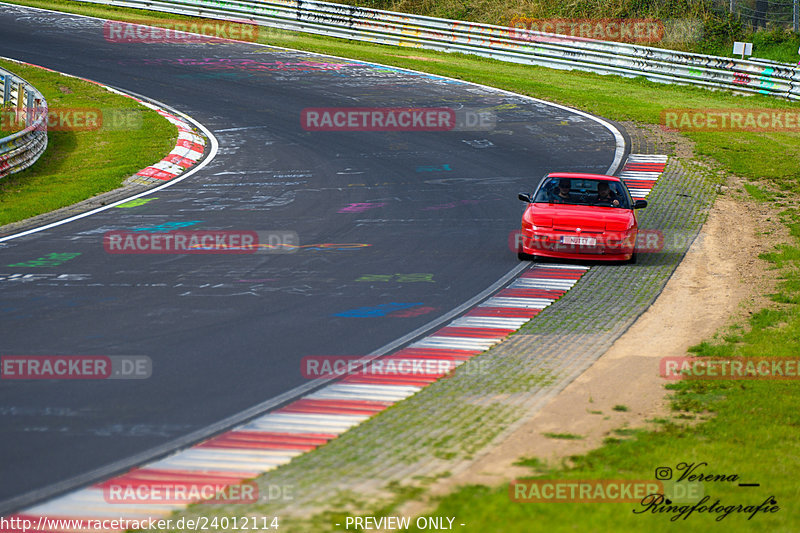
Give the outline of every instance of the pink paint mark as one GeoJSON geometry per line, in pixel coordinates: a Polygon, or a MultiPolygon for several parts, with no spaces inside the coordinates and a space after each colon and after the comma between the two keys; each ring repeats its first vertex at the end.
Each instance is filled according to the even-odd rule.
{"type": "Polygon", "coordinates": [[[176,64],[202,67],[209,70],[243,70],[252,72],[267,71],[301,71],[305,72],[336,71],[348,66],[361,65],[358,63],[332,63],[312,61],[286,62],[280,61],[266,62],[249,59],[212,58],[179,58],[169,59],[153,58],[136,61],[146,64],[176,64]]]}
{"type": "Polygon", "coordinates": [[[379,208],[388,204],[384,202],[380,202],[378,203],[352,203],[345,207],[339,210],[338,213],[359,213],[369,209],[379,208]]]}
{"type": "Polygon", "coordinates": [[[430,313],[438,309],[435,307],[423,306],[410,309],[394,311],[386,316],[393,317],[405,317],[403,318],[415,317],[430,313]]]}

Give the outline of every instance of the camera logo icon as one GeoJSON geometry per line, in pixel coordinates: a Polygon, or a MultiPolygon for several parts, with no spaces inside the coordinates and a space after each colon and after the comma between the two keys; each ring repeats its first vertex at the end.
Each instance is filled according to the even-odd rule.
{"type": "Polygon", "coordinates": [[[659,467],[655,469],[655,476],[656,480],[668,480],[672,479],[672,469],[669,467],[659,467]]]}

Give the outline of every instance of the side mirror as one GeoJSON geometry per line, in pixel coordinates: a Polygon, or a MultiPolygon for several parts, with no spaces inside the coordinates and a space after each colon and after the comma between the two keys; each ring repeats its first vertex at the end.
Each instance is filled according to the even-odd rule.
{"type": "Polygon", "coordinates": [[[532,202],[530,194],[526,193],[519,193],[518,195],[518,199],[525,202],[530,203],[532,202]]]}
{"type": "Polygon", "coordinates": [[[644,208],[648,205],[646,200],[639,199],[634,202],[633,210],[634,209],[640,209],[644,208]]]}

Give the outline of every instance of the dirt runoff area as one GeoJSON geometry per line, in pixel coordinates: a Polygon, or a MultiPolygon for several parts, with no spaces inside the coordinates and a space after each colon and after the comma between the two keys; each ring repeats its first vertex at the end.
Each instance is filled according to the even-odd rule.
{"type": "MultiPolygon", "coordinates": [[[[664,381],[659,375],[659,361],[665,356],[685,356],[689,347],[712,337],[726,326],[743,321],[748,315],[770,303],[764,296],[773,290],[775,281],[758,254],[774,249],[774,244],[788,241],[787,233],[771,203],[757,203],[744,194],[739,180],[731,180],[718,197],[700,234],[656,301],[605,354],[526,423],[467,467],[432,484],[428,497],[446,495],[458,486],[470,484],[498,485],[533,473],[531,469],[513,465],[521,458],[537,457],[547,465],[558,466],[572,455],[583,454],[602,445],[604,439],[620,428],[654,428],[649,420],[672,417],[664,381]],[[545,433],[566,433],[581,435],[581,439],[553,439],[545,433]],[[731,231],[731,228],[746,228],[746,231],[731,231]]],[[[408,516],[431,511],[429,503],[413,500],[399,510],[408,516]]]]}

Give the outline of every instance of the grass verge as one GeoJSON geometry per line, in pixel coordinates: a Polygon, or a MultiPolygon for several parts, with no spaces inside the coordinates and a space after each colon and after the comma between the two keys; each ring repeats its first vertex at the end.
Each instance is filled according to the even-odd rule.
{"type": "Polygon", "coordinates": [[[118,188],[127,177],[163,158],[174,147],[177,131],[167,120],[131,99],[111,93],[94,84],[34,67],[0,60],[0,66],[24,78],[35,86],[46,98],[50,111],[51,123],[60,121],[62,125],[48,131],[48,148],[32,167],[0,180],[0,225],[18,221],[82,201],[92,196],[118,188]],[[64,120],[71,120],[69,112],[75,110],[82,112],[84,117],[98,113],[106,120],[99,129],[81,130],[65,124],[64,120]]]}
{"type": "MultiPolygon", "coordinates": [[[[673,391],[673,408],[685,418],[704,418],[704,422],[690,428],[662,420],[660,432],[636,432],[634,439],[610,441],[603,447],[584,456],[570,457],[573,467],[557,469],[535,479],[654,479],[656,468],[669,466],[677,474],[680,463],[701,465],[697,472],[739,476],[735,481],[702,482],[709,506],[717,499],[729,512],[695,512],[685,518],[675,512],[657,512],[637,503],[519,503],[511,500],[508,485],[493,488],[481,486],[464,487],[440,500],[434,516],[456,516],[475,530],[500,531],[494,524],[503,516],[502,532],[529,531],[532,524],[541,531],[674,531],[675,526],[694,531],[707,531],[721,527],[730,532],[751,531],[755,528],[778,532],[787,532],[800,530],[800,515],[794,505],[800,493],[794,474],[800,467],[800,417],[795,406],[800,400],[800,388],[795,381],[684,381],[667,387],[673,391]],[[771,498],[780,509],[773,513],[741,513],[736,506],[756,506],[771,498]],[[760,487],[741,487],[738,483],[759,483],[760,487]]],[[[800,310],[795,304],[800,301],[800,210],[791,207],[782,214],[784,221],[791,228],[794,241],[763,257],[780,270],[784,280],[772,299],[783,306],[754,313],[745,328],[731,328],[738,334],[728,334],[691,348],[696,356],[797,358],[800,348],[800,310]]],[[[521,463],[541,471],[541,461],[532,459],[521,463]]]]}

